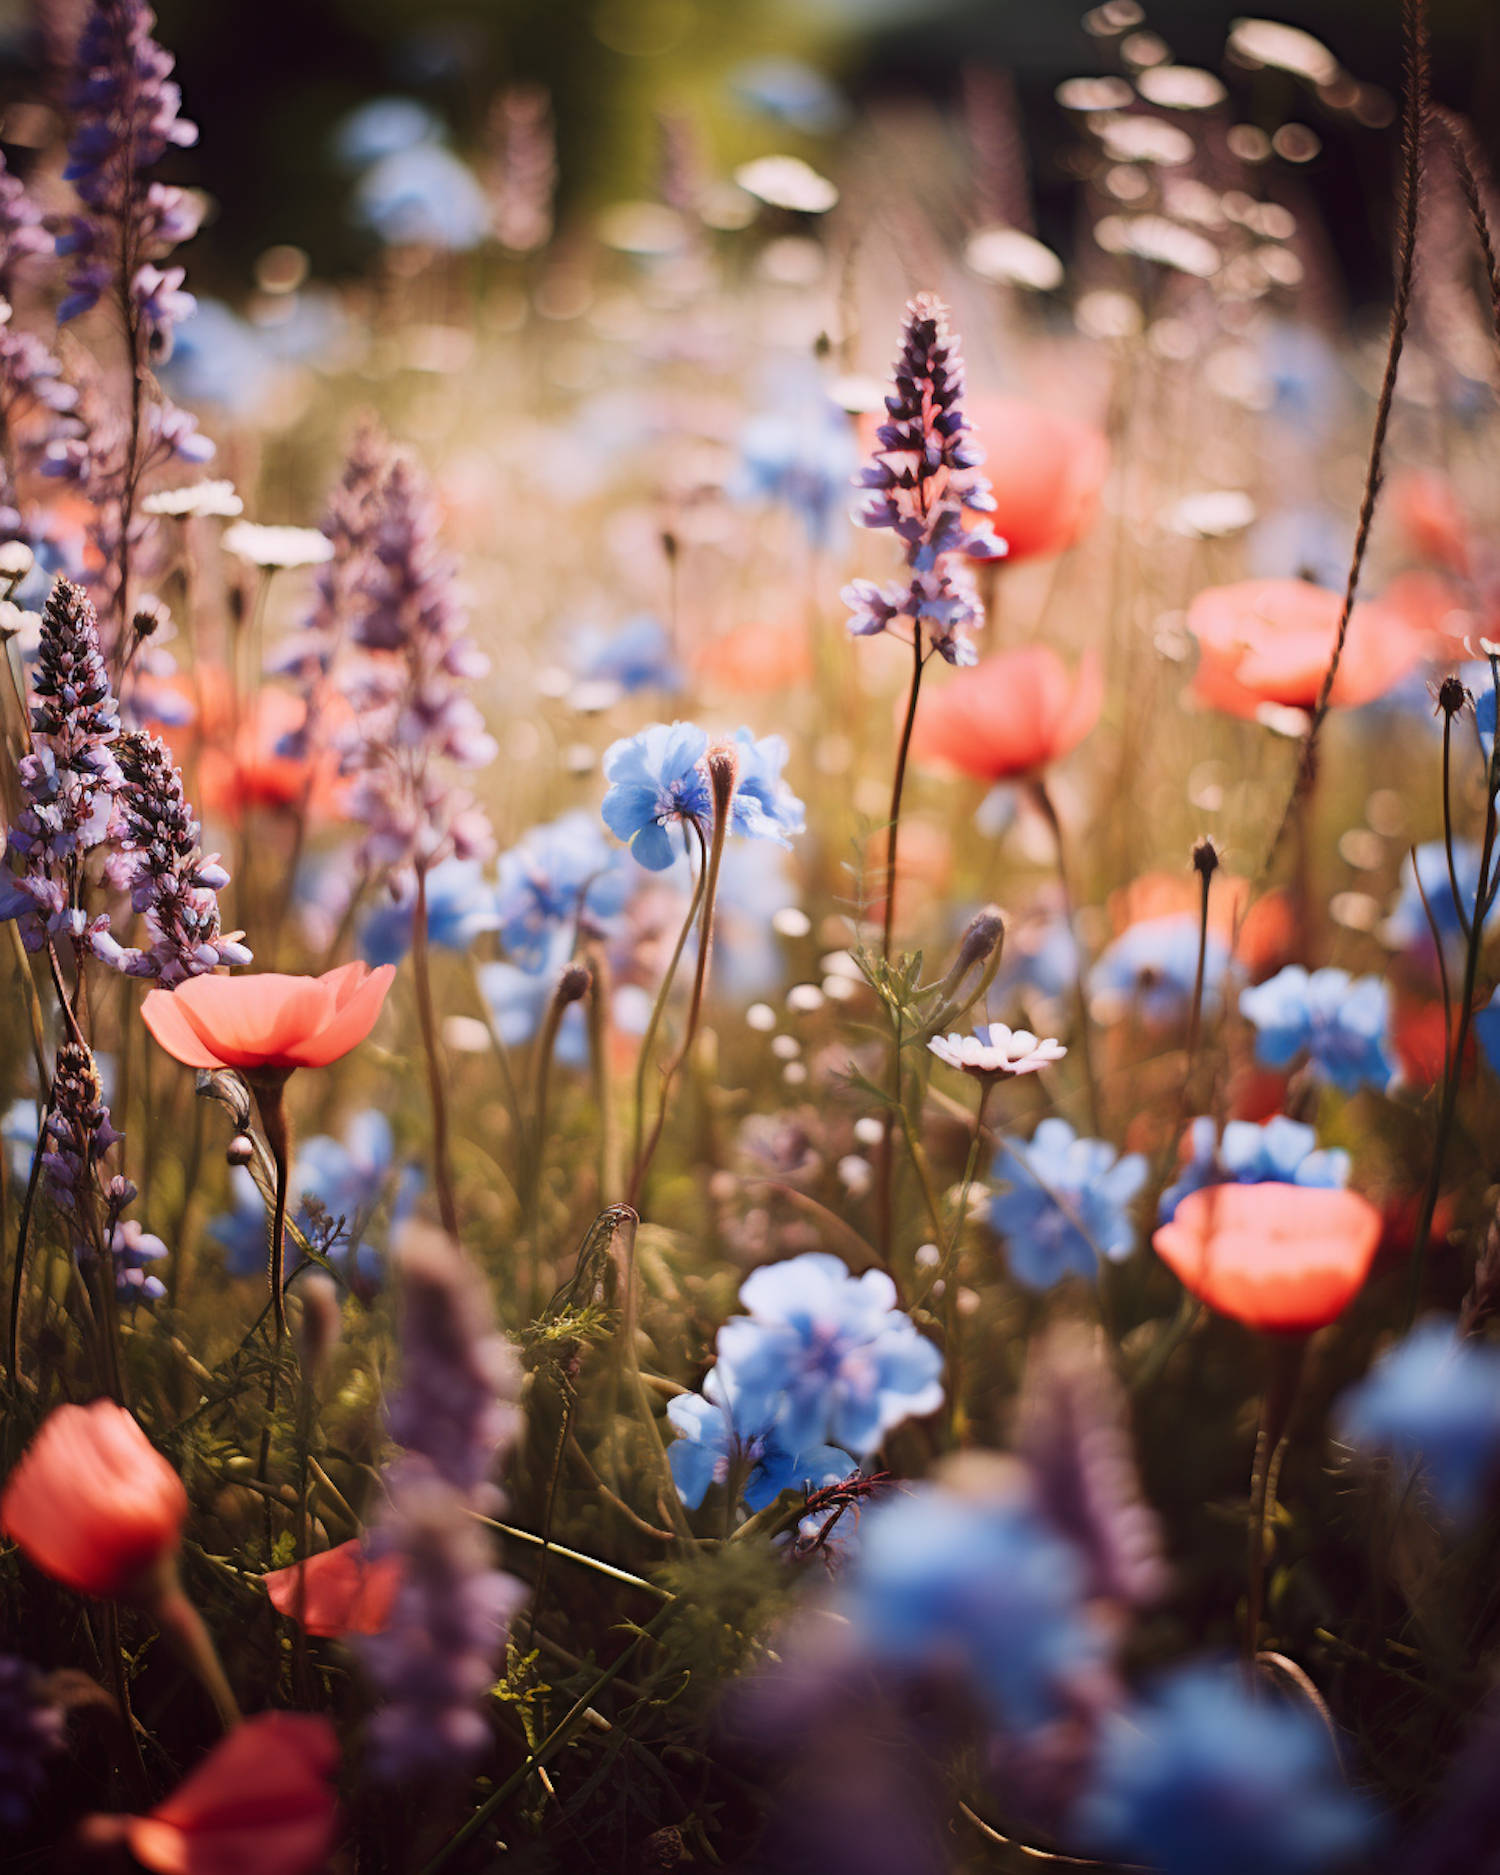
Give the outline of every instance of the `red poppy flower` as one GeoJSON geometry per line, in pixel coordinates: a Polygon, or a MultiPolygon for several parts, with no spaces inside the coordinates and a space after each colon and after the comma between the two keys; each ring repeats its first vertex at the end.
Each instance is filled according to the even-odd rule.
{"type": "Polygon", "coordinates": [[[142,1018],[159,1044],[178,1061],[193,1068],[287,1073],[298,1067],[325,1067],[348,1052],[370,1033],[396,971],[390,964],[373,971],[356,961],[315,978],[266,972],[239,976],[200,975],[169,991],[153,989],[142,1002],[142,1018]]]}
{"type": "Polygon", "coordinates": [[[1086,651],[1076,674],[1071,674],[1057,653],[1046,645],[1034,644],[988,658],[969,670],[957,672],[944,686],[922,691],[911,742],[911,757],[920,763],[948,767],[992,783],[1032,775],[1074,750],[1096,724],[1103,701],[1103,679],[1096,654],[1086,651]]]}
{"type": "Polygon", "coordinates": [[[194,778],[197,804],[205,814],[237,823],[247,809],[305,812],[314,820],[339,818],[349,785],[340,778],[338,753],[328,745],[334,731],[352,720],[349,705],[340,693],[329,690],[321,705],[323,734],[311,755],[283,753],[283,743],[305,726],[307,709],[302,699],[272,684],[259,688],[252,702],[237,698],[228,672],[222,666],[204,663],[170,681],[170,686],[192,708],[192,721],[184,725],[151,725],[194,778]]]}
{"type": "Polygon", "coordinates": [[[138,1863],[159,1875],[311,1875],[325,1866],[334,1846],[338,1819],[332,1783],[340,1756],[333,1729],[325,1719],[308,1715],[274,1712],[253,1717],[234,1730],[172,1794],[146,1816],[99,1815],[87,1819],[80,1834],[91,1847],[123,1842],[138,1863]]]}
{"type": "Polygon", "coordinates": [[[372,1559],[363,1540],[356,1538],[290,1567],[267,1573],[263,1579],[270,1600],[280,1613],[299,1621],[307,1634],[337,1638],[346,1634],[374,1634],[383,1632],[402,1581],[401,1559],[394,1554],[372,1559]]]}
{"type": "Polygon", "coordinates": [[[1409,546],[1419,555],[1465,576],[1469,570],[1469,526],[1452,482],[1438,470],[1407,470],[1393,478],[1386,495],[1409,546]]]}
{"type": "Polygon", "coordinates": [[[777,692],[812,681],[814,666],[807,633],[800,625],[747,625],[705,642],[694,658],[695,667],[704,681],[739,693],[777,692]]]}
{"type": "Polygon", "coordinates": [[[1428,640],[1430,655],[1441,657],[1465,656],[1465,639],[1488,631],[1463,589],[1442,574],[1428,569],[1408,569],[1390,582],[1382,596],[1380,605],[1400,614],[1409,625],[1428,640]]]}
{"type": "Polygon", "coordinates": [[[181,1480],[166,1459],[156,1451],[130,1413],[109,1399],[59,1406],[46,1418],[0,1494],[0,1527],[40,1570],[74,1590],[106,1599],[120,1599],[135,1592],[177,1548],[189,1502],[181,1480]]]}
{"type": "Polygon", "coordinates": [[[1193,1192],[1181,1201],[1172,1220],[1155,1230],[1154,1249],[1190,1292],[1218,1312],[1267,1333],[1307,1333],[1333,1322],[1363,1286],[1380,1240],[1383,1222],[1379,1210],[1362,1196],[1349,1191],[1266,1183],[1215,1185],[1193,1192]]]}
{"type": "MultiPolygon", "coordinates": [[[[1245,581],[1204,591],[1192,602],[1186,621],[1201,650],[1191,693],[1206,706],[1252,720],[1265,704],[1310,709],[1315,705],[1334,647],[1343,596],[1299,579],[1245,581]]],[[[1371,602],[1354,606],[1332,698],[1333,704],[1354,707],[1385,694],[1423,658],[1428,644],[1398,612],[1371,602]]]]}
{"type": "Polygon", "coordinates": [[[984,518],[1008,545],[1007,561],[1055,555],[1076,543],[1094,523],[1109,464],[1109,446],[1104,433],[1092,425],[1016,398],[990,397],[970,400],[967,411],[973,430],[988,452],[983,470],[991,484],[997,508],[984,518]]]}

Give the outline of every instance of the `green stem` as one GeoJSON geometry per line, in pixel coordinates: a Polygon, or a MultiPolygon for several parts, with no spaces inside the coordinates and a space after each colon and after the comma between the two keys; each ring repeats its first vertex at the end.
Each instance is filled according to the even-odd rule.
{"type": "Polygon", "coordinates": [[[642,1041],[637,1063],[634,1130],[632,1145],[632,1165],[638,1165],[642,1156],[645,1122],[646,1080],[657,1034],[686,944],[696,921],[707,882],[706,850],[700,829],[695,822],[689,822],[698,837],[700,852],[703,858],[685,919],[652,1009],[642,1041]]]}
{"type": "Polygon", "coordinates": [[[459,1240],[459,1222],[453,1187],[449,1152],[447,1110],[430,983],[425,866],[419,865],[416,869],[416,899],[413,914],[412,954],[419,1020],[427,1069],[433,1128],[434,1179],[443,1229],[455,1242],[459,1240]]]}

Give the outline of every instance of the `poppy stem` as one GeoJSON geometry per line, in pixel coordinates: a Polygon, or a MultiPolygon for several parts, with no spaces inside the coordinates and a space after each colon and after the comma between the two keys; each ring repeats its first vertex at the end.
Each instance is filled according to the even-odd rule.
{"type": "MultiPolygon", "coordinates": [[[[1076,904],[1071,882],[1060,819],[1044,781],[1038,776],[1031,781],[1032,796],[1052,835],[1065,917],[1070,934],[1074,934],[1076,904]]],[[[1079,1029],[1079,1054],[1085,1077],[1092,1129],[1097,1136],[1102,1133],[1100,1092],[1093,1058],[1090,1018],[1084,972],[1080,958],[1076,981],[1079,1029]]]]}
{"type": "Polygon", "coordinates": [[[278,1356],[287,1332],[284,1295],[284,1251],[291,1143],[290,1127],[283,1098],[287,1071],[263,1070],[246,1077],[251,1083],[265,1137],[277,1172],[269,1248],[268,1277],[278,1356]]]}
{"type": "Polygon", "coordinates": [[[416,869],[416,896],[413,914],[412,954],[419,1019],[427,1068],[433,1128],[434,1179],[443,1229],[456,1242],[459,1238],[459,1221],[453,1188],[448,1139],[447,1109],[430,984],[426,882],[426,867],[419,863],[416,869]]]}
{"type": "Polygon", "coordinates": [[[226,1733],[239,1724],[242,1715],[207,1628],[198,1611],[182,1591],[174,1563],[170,1564],[158,1591],[146,1604],[164,1639],[206,1691],[226,1733]]]}
{"type": "Polygon", "coordinates": [[[1272,1343],[1251,1479],[1247,1606],[1244,1644],[1246,1659],[1255,1659],[1264,1600],[1264,1583],[1267,1558],[1265,1535],[1267,1522],[1275,1504],[1275,1487],[1282,1451],[1299,1394],[1308,1343],[1307,1335],[1277,1336],[1272,1343]]]}

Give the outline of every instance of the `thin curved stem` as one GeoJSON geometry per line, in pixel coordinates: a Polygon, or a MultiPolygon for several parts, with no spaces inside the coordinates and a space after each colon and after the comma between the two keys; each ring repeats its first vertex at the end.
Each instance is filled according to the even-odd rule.
{"type": "Polygon", "coordinates": [[[412,953],[419,1022],[426,1062],[433,1127],[434,1180],[443,1229],[457,1242],[459,1235],[459,1223],[451,1173],[446,1100],[431,991],[427,921],[426,868],[420,865],[416,869],[416,896],[413,912],[412,953]]]}

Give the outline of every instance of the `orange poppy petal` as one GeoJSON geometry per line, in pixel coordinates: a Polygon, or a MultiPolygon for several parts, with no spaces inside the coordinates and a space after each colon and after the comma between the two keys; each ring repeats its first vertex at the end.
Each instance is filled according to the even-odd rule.
{"type": "MultiPolygon", "coordinates": [[[[287,1049],[285,1058],[297,1066],[327,1066],[347,1053],[368,1035],[379,1015],[395,973],[395,966],[387,964],[372,972],[358,985],[348,989],[340,985],[340,1001],[331,1020],[287,1049]]],[[[360,964],[344,968],[365,971],[367,966],[360,964]]]]}
{"type": "Polygon", "coordinates": [[[158,989],[151,990],[143,1000],[141,1011],[143,1020],[158,1043],[167,1053],[182,1064],[198,1069],[214,1070],[231,1065],[210,1047],[190,1021],[179,998],[184,985],[177,991],[158,989]]]}

